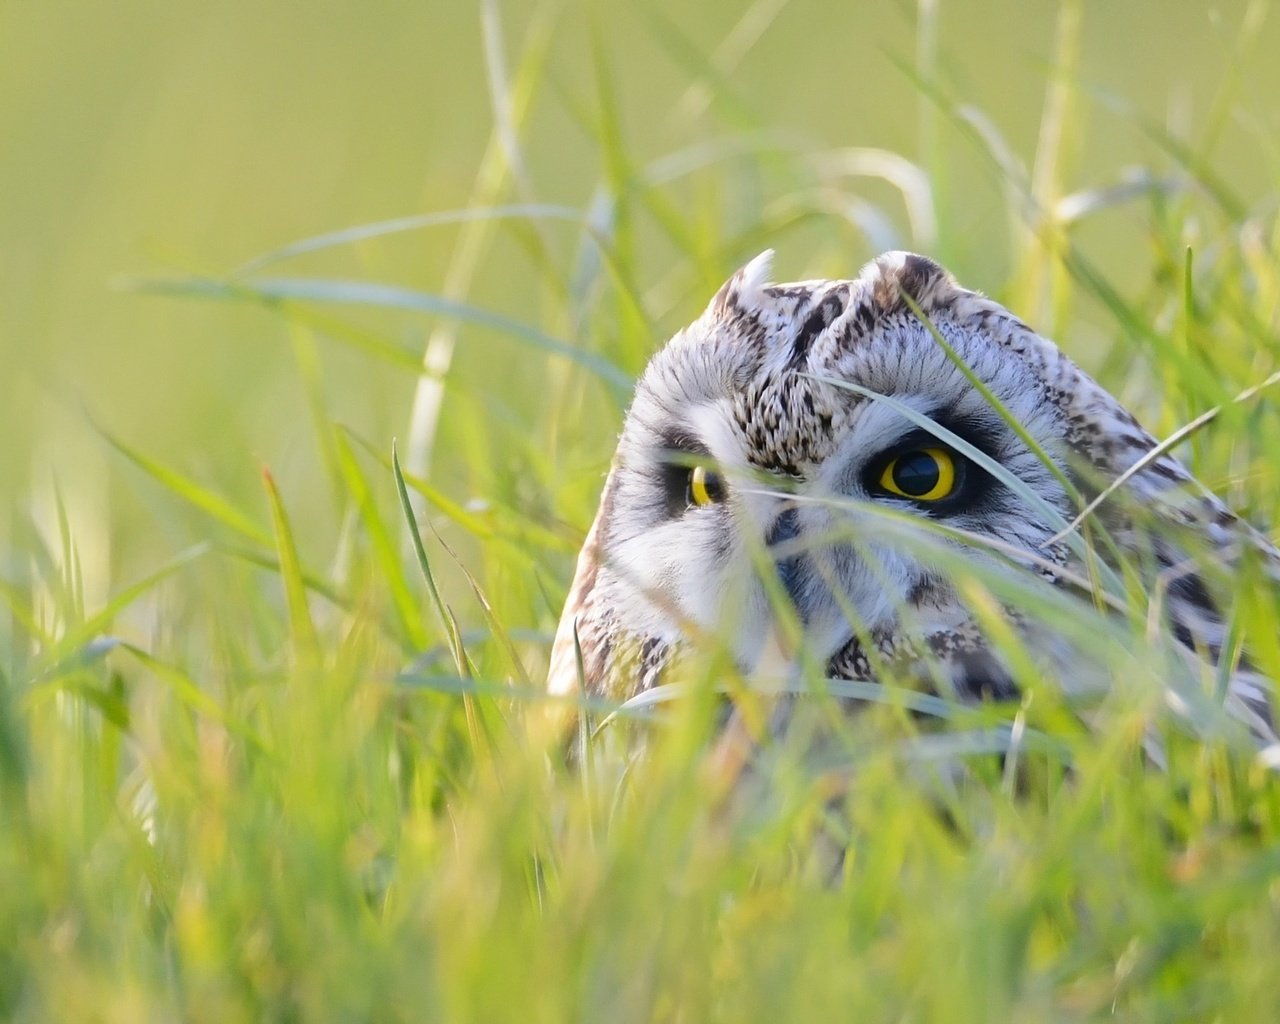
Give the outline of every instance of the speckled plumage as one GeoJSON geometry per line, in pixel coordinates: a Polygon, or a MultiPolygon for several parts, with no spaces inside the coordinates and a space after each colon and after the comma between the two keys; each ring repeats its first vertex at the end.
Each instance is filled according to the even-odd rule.
{"type": "MultiPolygon", "coordinates": [[[[591,691],[623,699],[655,684],[691,635],[719,636],[746,674],[775,658],[778,636],[760,565],[775,570],[802,623],[807,651],[838,678],[874,679],[877,665],[932,658],[960,697],[1011,697],[1016,691],[1000,656],[991,650],[948,570],[857,509],[870,503],[955,528],[991,545],[944,542],[982,565],[1001,560],[991,547],[1058,587],[1087,573],[1078,536],[1052,540],[1078,509],[1062,478],[1088,496],[1125,472],[1157,444],[1128,411],[1056,348],[996,302],[962,287],[927,258],[895,251],[867,265],[856,280],[768,285],[769,253],[755,259],[726,282],[702,316],[657,353],[639,382],[557,632],[548,682],[554,692],[573,692],[581,680],[591,691]],[[944,509],[872,492],[867,469],[919,427],[901,407],[925,417],[958,437],[1009,471],[1035,493],[1035,505],[984,473],[966,504],[944,509]],[[681,483],[697,459],[717,467],[726,482],[725,498],[698,508],[681,500],[681,483]],[[1056,473],[1016,435],[933,336],[929,324],[1052,459],[1056,473]]],[[[1100,519],[1119,548],[1165,578],[1164,608],[1172,635],[1204,658],[1219,657],[1224,629],[1201,559],[1184,572],[1188,551],[1228,566],[1247,548],[1275,571],[1276,551],[1195,481],[1175,458],[1163,453],[1134,474],[1100,519]]],[[[1269,732],[1268,686],[1245,668],[1236,672],[1228,704],[1260,734],[1269,732]]],[[[1060,670],[1071,665],[1071,646],[1007,609],[1037,651],[1060,670]]]]}

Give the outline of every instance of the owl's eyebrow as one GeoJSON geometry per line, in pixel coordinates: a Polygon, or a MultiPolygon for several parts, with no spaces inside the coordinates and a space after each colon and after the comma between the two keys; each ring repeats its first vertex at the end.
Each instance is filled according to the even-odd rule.
{"type": "Polygon", "coordinates": [[[711,453],[707,445],[696,437],[684,431],[677,429],[666,431],[662,436],[662,447],[669,452],[681,454],[705,457],[710,457],[711,453]]]}

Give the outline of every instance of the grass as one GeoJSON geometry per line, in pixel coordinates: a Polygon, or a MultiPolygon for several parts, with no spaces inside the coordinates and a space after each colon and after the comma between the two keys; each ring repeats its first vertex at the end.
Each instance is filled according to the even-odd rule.
{"type": "MultiPolygon", "coordinates": [[[[297,231],[298,243],[240,254],[215,274],[112,268],[138,313],[181,297],[201,317],[255,315],[288,348],[185,400],[225,410],[225,421],[183,420],[176,434],[117,426],[130,418],[90,385],[54,395],[65,406],[83,397],[91,457],[80,463],[33,443],[34,476],[10,506],[10,554],[0,586],[0,1015],[12,1020],[502,1020],[1269,1021],[1280,1002],[1280,783],[1211,712],[1216,677],[1179,666],[1148,622],[1154,594],[1122,566],[1099,609],[958,558],[966,593],[1000,631],[999,599],[1019,601],[1089,645],[1107,686],[1083,726],[1061,680],[1040,678],[1013,635],[1003,642],[1030,696],[1022,705],[964,708],[893,685],[832,687],[869,703],[817,756],[803,736],[830,732],[827,701],[800,709],[794,741],[766,750],[744,781],[714,749],[717,688],[751,702],[722,664],[630,708],[586,701],[572,752],[547,739],[560,709],[541,689],[551,635],[634,377],[659,340],[693,316],[733,267],[771,244],[784,277],[850,274],[884,242],[930,249],[1058,339],[1162,437],[1195,422],[1176,449],[1203,481],[1264,528],[1276,519],[1280,436],[1272,384],[1280,355],[1275,173],[1280,129],[1251,76],[1274,34],[1255,3],[1205,37],[1216,90],[1191,126],[1151,116],[1149,102],[1101,88],[1088,70],[1090,12],[1066,0],[1048,23],[1037,108],[984,109],[970,98],[1003,86],[999,67],[957,65],[945,5],[923,3],[887,31],[890,118],[909,126],[903,152],[819,146],[765,104],[769,67],[751,61],[787,30],[788,7],[765,1],[727,22],[717,46],[675,14],[591,10],[577,65],[554,42],[568,15],[545,5],[524,21],[486,2],[480,19],[493,125],[463,206],[413,217],[297,231]],[[652,78],[679,136],[660,153],[635,143],[630,47],[678,67],[675,87],[652,78]],[[268,429],[306,440],[260,464],[238,396],[265,393],[268,429]],[[421,237],[440,273],[403,282],[378,254],[421,237]],[[1141,175],[1107,161],[1096,140],[1101,122],[1146,146],[1141,175]],[[567,125],[598,159],[584,180],[543,143],[567,125]],[[1176,688],[1208,710],[1198,732],[1163,710],[1165,691],[1176,688]],[[394,415],[351,404],[345,382],[381,380],[394,415]],[[1004,138],[1004,117],[1035,121],[1030,144],[1004,138]],[[1163,769],[1144,752],[1150,735],[1163,742],[1163,769]],[[967,189],[991,216],[975,228],[967,189]],[[1237,170],[1267,166],[1266,186],[1237,170]]],[[[1280,586],[1246,563],[1230,583],[1232,628],[1270,678],[1280,678],[1280,586]]],[[[885,515],[877,527],[935,551],[937,541],[885,515]]]]}

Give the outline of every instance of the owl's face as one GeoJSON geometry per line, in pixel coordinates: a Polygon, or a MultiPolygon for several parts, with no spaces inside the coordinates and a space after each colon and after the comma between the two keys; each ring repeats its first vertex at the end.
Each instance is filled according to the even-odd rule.
{"type": "MultiPolygon", "coordinates": [[[[656,355],[640,381],[558,631],[549,683],[557,692],[592,691],[623,698],[654,684],[680,647],[695,638],[714,638],[747,674],[798,654],[778,624],[785,614],[801,629],[805,656],[843,678],[872,678],[877,660],[922,651],[945,664],[960,693],[1004,692],[1009,678],[987,647],[947,568],[918,545],[904,544],[884,511],[964,533],[946,542],[976,559],[1019,561],[1051,581],[1074,562],[1069,544],[1049,542],[1075,510],[1066,487],[1104,483],[1126,470],[1155,443],[1127,411],[1056,349],[1000,306],[959,286],[939,266],[920,256],[891,252],[867,266],[856,280],[767,285],[768,253],[744,267],[719,291],[702,316],[656,355]],[[1016,491],[990,472],[993,464],[1023,483],[1016,491]],[[1010,413],[1040,450],[1037,454],[1008,423],[1010,413]]],[[[1191,479],[1175,460],[1162,455],[1136,474],[1129,487],[1154,497],[1191,479]]],[[[1172,588],[1170,605],[1199,613],[1198,637],[1218,630],[1209,598],[1192,576],[1172,588]]],[[[1227,530],[1235,520],[1209,497],[1197,515],[1227,530]]],[[[1171,563],[1178,555],[1157,544],[1154,557],[1171,563]]]]}

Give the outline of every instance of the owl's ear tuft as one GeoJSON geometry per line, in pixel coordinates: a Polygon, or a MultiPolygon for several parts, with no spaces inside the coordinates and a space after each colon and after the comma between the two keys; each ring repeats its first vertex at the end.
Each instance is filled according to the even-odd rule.
{"type": "Polygon", "coordinates": [[[761,305],[764,287],[767,283],[771,268],[774,250],[766,249],[733,274],[720,288],[709,305],[708,312],[714,319],[728,319],[745,312],[749,313],[761,305]]]}
{"type": "Polygon", "coordinates": [[[928,313],[948,308],[963,291],[948,271],[930,258],[908,252],[892,251],[883,254],[863,268],[861,277],[872,284],[872,298],[885,314],[896,312],[905,306],[903,295],[907,295],[919,308],[928,313]]]}

